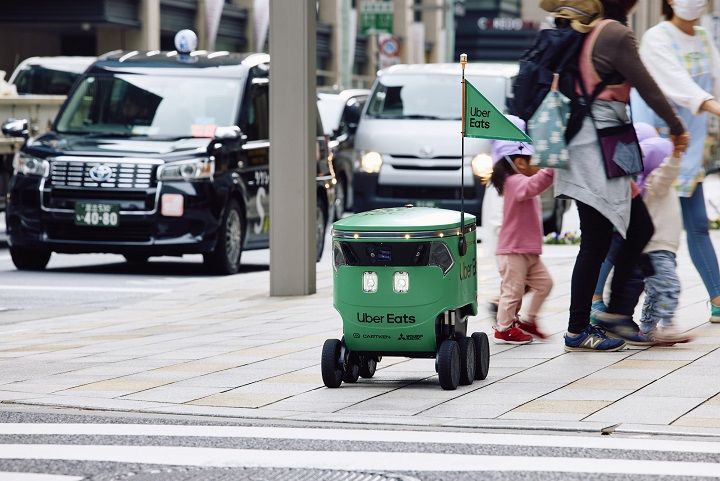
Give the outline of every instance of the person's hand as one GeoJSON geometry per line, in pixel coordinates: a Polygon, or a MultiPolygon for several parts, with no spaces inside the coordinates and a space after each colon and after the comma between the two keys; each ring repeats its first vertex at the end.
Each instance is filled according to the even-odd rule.
{"type": "Polygon", "coordinates": [[[690,136],[687,131],[679,135],[670,135],[670,139],[673,143],[674,147],[673,155],[677,157],[683,154],[687,150],[690,140],[690,136]]]}

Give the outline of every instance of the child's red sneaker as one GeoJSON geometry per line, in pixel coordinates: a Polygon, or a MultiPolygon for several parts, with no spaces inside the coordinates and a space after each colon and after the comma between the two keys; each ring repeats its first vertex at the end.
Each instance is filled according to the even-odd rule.
{"type": "Polygon", "coordinates": [[[495,330],[494,335],[494,344],[515,344],[517,345],[531,343],[533,339],[532,335],[527,334],[514,325],[511,328],[504,331],[495,330]]]}
{"type": "Polygon", "coordinates": [[[547,338],[548,336],[540,330],[538,326],[536,321],[532,320],[528,320],[524,321],[519,319],[516,324],[517,327],[526,333],[543,340],[547,338]]]}

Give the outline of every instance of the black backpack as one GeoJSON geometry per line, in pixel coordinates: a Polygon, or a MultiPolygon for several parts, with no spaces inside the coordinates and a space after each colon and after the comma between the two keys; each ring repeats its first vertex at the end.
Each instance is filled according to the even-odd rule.
{"type": "Polygon", "coordinates": [[[557,28],[545,29],[539,31],[534,45],[524,53],[519,62],[519,72],[513,84],[513,97],[510,112],[526,121],[530,119],[550,90],[554,73],[559,73],[559,90],[571,100],[575,100],[577,96],[575,90],[579,76],[578,57],[586,35],[572,29],[567,21],[557,19],[557,28]]]}

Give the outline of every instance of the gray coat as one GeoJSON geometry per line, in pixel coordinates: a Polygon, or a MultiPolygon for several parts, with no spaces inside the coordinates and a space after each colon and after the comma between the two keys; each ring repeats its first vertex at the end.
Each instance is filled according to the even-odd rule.
{"type": "MultiPolygon", "coordinates": [[[[555,195],[567,197],[591,206],[609,220],[620,234],[625,238],[630,219],[631,199],[630,177],[607,179],[596,132],[592,119],[587,116],[581,129],[571,141],[568,147],[570,161],[568,169],[556,169],[554,185],[555,195]]],[[[604,128],[629,123],[626,104],[622,102],[596,100],[591,108],[598,128],[604,128]]]]}

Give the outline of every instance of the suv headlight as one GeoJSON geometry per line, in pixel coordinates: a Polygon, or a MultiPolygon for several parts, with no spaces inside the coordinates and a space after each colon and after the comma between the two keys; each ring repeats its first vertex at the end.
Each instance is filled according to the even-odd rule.
{"type": "Polygon", "coordinates": [[[191,181],[212,178],[215,168],[214,159],[207,158],[195,159],[187,161],[181,161],[168,163],[160,167],[158,174],[158,180],[165,181],[173,181],[180,180],[191,181]]]}
{"type": "Polygon", "coordinates": [[[17,152],[13,160],[13,164],[14,174],[21,174],[31,176],[36,176],[47,177],[49,174],[49,163],[47,160],[41,159],[19,152],[17,152]]]}
{"type": "Polygon", "coordinates": [[[491,175],[493,170],[493,166],[492,157],[484,152],[480,154],[476,155],[472,158],[471,165],[472,171],[475,176],[479,177],[484,180],[489,178],[491,175]]]}
{"type": "Polygon", "coordinates": [[[380,153],[373,151],[365,152],[361,151],[359,154],[359,170],[368,173],[377,173],[379,172],[383,162],[382,156],[380,153]]]}

